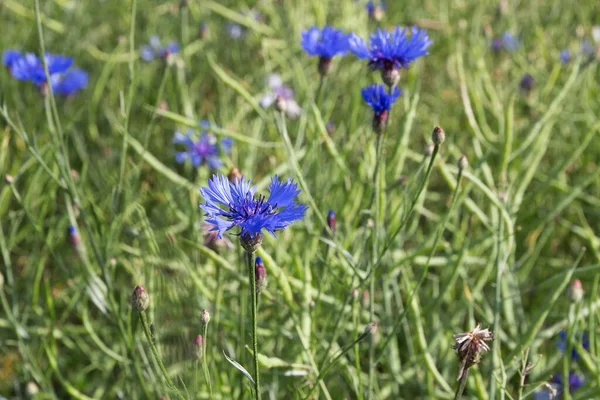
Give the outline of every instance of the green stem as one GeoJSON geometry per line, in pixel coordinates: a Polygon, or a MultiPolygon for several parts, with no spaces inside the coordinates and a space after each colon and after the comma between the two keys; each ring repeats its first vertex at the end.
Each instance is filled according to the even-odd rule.
{"type": "Polygon", "coordinates": [[[260,385],[259,376],[258,353],[257,323],[257,296],[255,275],[254,266],[254,257],[253,253],[246,251],[249,281],[249,285],[251,292],[252,324],[252,331],[253,353],[255,374],[254,378],[255,388],[255,400],[260,400],[260,385]]]}
{"type": "Polygon", "coordinates": [[[468,370],[465,370],[462,377],[459,382],[455,395],[454,400],[460,400],[462,397],[462,395],[466,386],[468,374],[468,370]]]}
{"type": "Polygon", "coordinates": [[[202,360],[204,375],[208,387],[209,393],[209,398],[213,400],[213,394],[211,380],[208,365],[207,343],[208,341],[208,322],[204,326],[202,346],[202,360]]]}
{"type": "Polygon", "coordinates": [[[174,391],[178,399],[185,400],[184,396],[179,391],[170,377],[162,360],[150,331],[147,318],[145,310],[138,313],[139,314],[145,335],[149,343],[151,351],[155,360],[158,365],[161,372],[166,382],[168,387],[174,391]]]}

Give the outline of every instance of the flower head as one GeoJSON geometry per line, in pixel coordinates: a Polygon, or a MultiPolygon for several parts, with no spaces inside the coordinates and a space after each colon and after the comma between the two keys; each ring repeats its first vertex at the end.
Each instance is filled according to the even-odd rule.
{"type": "Polygon", "coordinates": [[[336,231],[336,227],[337,223],[336,216],[335,212],[333,210],[329,210],[327,217],[327,224],[331,231],[334,232],[336,231]]]}
{"type": "Polygon", "coordinates": [[[373,84],[362,89],[361,92],[363,100],[373,109],[374,113],[373,126],[375,130],[379,132],[383,127],[387,120],[389,111],[392,105],[402,93],[396,85],[390,94],[383,85],[373,84]]]}
{"type": "Polygon", "coordinates": [[[527,92],[529,92],[533,89],[535,82],[533,76],[528,73],[524,74],[526,75],[523,75],[520,81],[519,85],[521,89],[527,92]]]}
{"type": "Polygon", "coordinates": [[[268,88],[266,93],[260,99],[259,103],[263,108],[267,108],[274,104],[275,104],[283,110],[289,118],[295,118],[299,116],[302,110],[294,98],[294,94],[293,90],[284,84],[280,76],[276,74],[272,74],[267,77],[266,83],[268,88]]]}
{"type": "MultiPolygon", "coordinates": [[[[574,392],[582,386],[583,386],[584,382],[583,378],[579,375],[573,371],[570,370],[568,380],[568,388],[570,393],[574,392]]],[[[563,381],[563,376],[560,374],[558,374],[553,377],[553,383],[557,384],[559,393],[563,392],[565,384],[563,381]]]]}
{"type": "MultiPolygon", "coordinates": [[[[567,351],[567,333],[564,329],[559,332],[559,339],[557,343],[557,346],[560,351],[564,353],[567,351]]],[[[589,350],[589,338],[587,333],[583,331],[583,334],[579,335],[575,335],[575,339],[581,341],[581,345],[585,350],[589,350]]],[[[579,360],[580,356],[576,349],[574,347],[571,352],[571,360],[579,360]]]]}
{"type": "Polygon", "coordinates": [[[325,26],[321,29],[314,26],[308,30],[302,32],[302,36],[301,45],[308,55],[322,57],[330,59],[337,55],[342,55],[346,52],[348,45],[348,35],[341,31],[329,26],[325,26]]]}
{"type": "MultiPolygon", "coordinates": [[[[210,168],[219,168],[221,164],[220,156],[221,150],[225,153],[230,153],[233,142],[230,138],[225,138],[221,140],[219,149],[219,143],[214,134],[202,131],[199,139],[195,140],[192,138],[193,130],[189,130],[184,134],[178,131],[175,134],[173,141],[176,144],[180,144],[187,147],[186,151],[177,152],[175,159],[177,163],[182,163],[189,159],[194,167],[198,167],[204,163],[208,164],[210,168]]],[[[206,127],[205,122],[200,121],[200,127],[206,127]]]]}
{"type": "Polygon", "coordinates": [[[454,339],[455,343],[453,347],[456,351],[460,361],[460,367],[457,381],[460,380],[467,372],[470,367],[479,363],[482,353],[491,350],[486,342],[493,340],[493,333],[487,329],[480,329],[481,325],[479,323],[472,331],[463,333],[455,334],[454,339]]]}
{"type": "Polygon", "coordinates": [[[505,50],[509,52],[513,52],[517,50],[520,46],[520,42],[518,38],[514,35],[509,32],[505,32],[502,36],[502,43],[505,50]]]}
{"type": "Polygon", "coordinates": [[[349,49],[360,59],[368,59],[370,67],[374,70],[386,70],[404,68],[408,68],[411,63],[420,57],[429,54],[428,49],[433,42],[430,40],[426,31],[415,26],[410,29],[397,27],[392,31],[387,31],[379,29],[373,34],[370,37],[368,46],[363,38],[359,37],[353,33],[349,39],[349,49]]]}
{"type": "Polygon", "coordinates": [[[255,195],[256,187],[243,177],[232,183],[224,175],[215,175],[208,182],[208,187],[201,188],[200,192],[205,201],[200,207],[204,210],[207,222],[215,225],[214,231],[218,232],[219,239],[227,231],[237,226],[240,230],[239,234],[244,247],[250,244],[256,245],[260,243],[263,229],[275,236],[275,232],[283,229],[295,221],[303,218],[307,207],[296,202],[296,198],[300,191],[296,183],[289,179],[285,182],[280,182],[277,176],[273,177],[269,186],[270,194],[268,198],[260,195],[255,195]]]}
{"type": "Polygon", "coordinates": [[[140,49],[140,57],[145,61],[151,61],[158,57],[164,59],[168,59],[171,55],[179,53],[180,48],[177,42],[173,41],[169,42],[166,46],[161,46],[161,41],[159,37],[155,35],[150,38],[148,44],[143,45],[140,49]]]}
{"type": "Polygon", "coordinates": [[[565,64],[569,63],[571,59],[571,55],[568,49],[565,49],[560,52],[559,59],[561,63],[565,64]]]}
{"type": "MultiPolygon", "coordinates": [[[[45,58],[50,78],[50,84],[54,93],[67,96],[70,95],[87,86],[88,80],[88,76],[87,72],[77,68],[70,69],[73,63],[73,58],[60,55],[54,55],[46,52],[45,58]]],[[[3,63],[9,70],[15,79],[30,81],[42,89],[43,94],[47,92],[47,85],[46,74],[44,68],[44,63],[34,53],[27,53],[23,55],[19,52],[15,50],[8,50],[3,53],[3,63]]]]}

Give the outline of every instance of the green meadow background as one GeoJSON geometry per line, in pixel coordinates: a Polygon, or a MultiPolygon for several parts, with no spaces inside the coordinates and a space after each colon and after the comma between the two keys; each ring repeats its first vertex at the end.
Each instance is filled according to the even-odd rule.
{"type": "Polygon", "coordinates": [[[205,245],[199,189],[215,171],[175,163],[174,131],[196,129],[198,120],[209,119],[217,136],[234,138],[233,152],[224,158],[221,174],[236,166],[264,193],[273,174],[296,179],[302,190],[300,201],[310,206],[306,218],[273,237],[266,235],[261,248],[269,283],[260,296],[258,331],[263,399],[453,399],[459,362],[452,348],[453,334],[473,329],[478,322],[495,333],[492,349],[470,370],[464,399],[525,399],[567,370],[584,378],[584,387],[563,398],[600,399],[600,339],[598,335],[600,264],[600,97],[598,60],[580,55],[581,40],[594,44],[591,27],[600,23],[597,2],[436,0],[389,1],[382,21],[369,21],[363,1],[240,1],[2,0],[0,7],[0,51],[12,48],[41,54],[41,49],[74,57],[76,65],[90,72],[88,87],[70,98],[44,98],[33,84],[14,80],[6,69],[0,70],[0,255],[0,396],[9,399],[155,399],[176,397],[163,378],[129,298],[135,285],[143,285],[151,298],[147,316],[166,370],[185,399],[251,399],[251,382],[224,357],[225,353],[253,374],[248,281],[238,238],[230,234],[231,245],[215,249],[205,245]],[[379,215],[370,210],[376,155],[371,110],[361,101],[360,88],[381,78],[353,55],[335,59],[319,100],[315,96],[319,82],[316,59],[306,55],[300,46],[300,33],[312,25],[328,24],[366,37],[374,28],[416,25],[427,29],[433,42],[429,54],[401,73],[402,96],[394,106],[384,141],[379,215]],[[303,113],[292,121],[258,105],[268,74],[277,72],[293,90],[303,113]],[[153,35],[180,42],[182,50],[171,63],[141,61],[138,49],[153,35]],[[582,357],[570,361],[556,346],[561,329],[573,339],[585,331],[590,337],[587,351],[576,338],[568,342],[582,357]],[[514,52],[492,53],[490,43],[506,31],[518,36],[522,45],[514,52]],[[445,130],[446,138],[434,160],[423,154],[436,124],[445,130]],[[204,357],[199,362],[193,338],[205,332],[199,319],[202,308],[210,312],[204,357]],[[368,274],[373,268],[371,244],[375,225],[382,237],[371,289],[368,274]],[[580,303],[569,302],[568,288],[573,279],[580,279],[586,294],[580,303]],[[226,33],[230,22],[243,25],[243,37],[234,40],[226,33]],[[526,72],[536,80],[532,91],[520,90],[519,82],[526,72]],[[335,235],[325,228],[329,209],[338,215],[335,235]],[[568,47],[575,57],[568,65],[559,62],[559,51],[568,47]],[[457,158],[465,154],[470,164],[458,180],[457,158]],[[68,226],[76,226],[81,243],[74,248],[68,226]],[[378,330],[366,337],[360,335],[369,322],[377,322],[378,330]]]}

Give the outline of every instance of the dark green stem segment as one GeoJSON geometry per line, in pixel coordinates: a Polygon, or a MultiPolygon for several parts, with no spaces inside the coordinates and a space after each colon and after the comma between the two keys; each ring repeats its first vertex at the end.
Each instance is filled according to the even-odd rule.
{"type": "Polygon", "coordinates": [[[255,392],[255,399],[260,400],[260,383],[259,376],[258,353],[257,323],[257,295],[254,262],[254,253],[246,251],[249,285],[251,293],[251,306],[252,312],[251,316],[252,320],[252,332],[253,352],[255,375],[254,374],[255,392]]]}
{"type": "Polygon", "coordinates": [[[466,386],[468,374],[468,370],[465,370],[465,371],[459,382],[455,395],[454,400],[460,400],[462,397],[462,395],[466,386]]]}
{"type": "Polygon", "coordinates": [[[166,382],[168,387],[174,391],[177,398],[181,400],[185,400],[185,398],[177,388],[174,383],[170,377],[162,360],[156,346],[148,324],[146,313],[145,311],[139,312],[140,319],[142,323],[143,329],[150,346],[150,348],[156,363],[157,363],[162,374],[166,382]]]}

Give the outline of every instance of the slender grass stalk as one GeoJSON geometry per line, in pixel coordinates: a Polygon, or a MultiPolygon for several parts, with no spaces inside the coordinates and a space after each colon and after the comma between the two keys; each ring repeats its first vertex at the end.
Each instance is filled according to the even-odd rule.
{"type": "Polygon", "coordinates": [[[260,400],[260,384],[259,375],[258,352],[257,323],[257,297],[255,273],[254,262],[254,253],[245,250],[247,261],[248,275],[251,294],[251,308],[252,312],[251,316],[252,320],[252,332],[253,354],[255,374],[254,376],[255,390],[255,399],[260,400]]]}
{"type": "Polygon", "coordinates": [[[149,327],[147,318],[146,311],[140,311],[139,314],[145,335],[149,343],[151,351],[156,362],[166,382],[168,387],[174,391],[177,398],[181,400],[185,400],[185,398],[177,388],[168,373],[157,348],[152,334],[149,327]]]}
{"type": "Polygon", "coordinates": [[[202,359],[201,361],[203,365],[204,378],[205,378],[207,386],[208,386],[209,394],[210,399],[213,399],[213,395],[211,379],[209,370],[208,361],[207,342],[208,344],[208,323],[205,323],[203,332],[202,351],[202,359]]]}
{"type": "Polygon", "coordinates": [[[454,398],[454,400],[460,400],[462,397],[464,390],[466,386],[468,375],[468,370],[466,370],[463,374],[463,375],[459,381],[454,398]]]}

